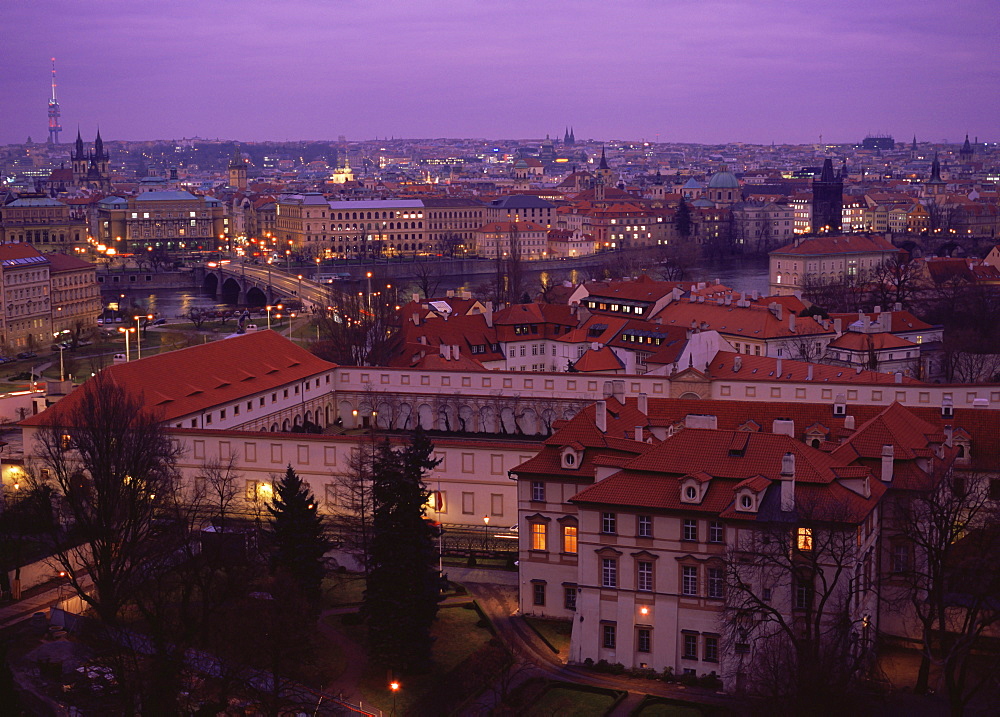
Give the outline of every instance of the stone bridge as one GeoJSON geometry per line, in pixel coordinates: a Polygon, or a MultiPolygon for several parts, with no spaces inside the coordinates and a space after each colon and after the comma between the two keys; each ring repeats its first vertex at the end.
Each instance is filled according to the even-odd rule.
{"type": "Polygon", "coordinates": [[[933,256],[944,257],[984,257],[997,242],[997,238],[989,237],[981,237],[941,232],[929,234],[924,236],[893,236],[893,245],[906,250],[915,258],[933,256]]]}
{"type": "Polygon", "coordinates": [[[298,299],[305,309],[328,304],[329,292],[328,288],[305,278],[290,274],[272,267],[247,266],[235,264],[212,267],[199,267],[196,273],[197,283],[205,293],[213,295],[222,302],[248,306],[261,306],[272,305],[285,300],[298,299]]]}

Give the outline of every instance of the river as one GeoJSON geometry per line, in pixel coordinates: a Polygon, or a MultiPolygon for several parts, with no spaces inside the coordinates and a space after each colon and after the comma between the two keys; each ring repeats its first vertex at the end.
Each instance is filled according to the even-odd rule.
{"type": "MultiPolygon", "coordinates": [[[[710,282],[719,279],[721,283],[746,293],[756,290],[766,296],[768,288],[768,265],[766,257],[731,257],[719,260],[704,261],[692,267],[685,278],[693,283],[700,281],[710,282]]],[[[145,292],[126,291],[123,303],[136,306],[141,310],[168,319],[181,317],[192,308],[207,310],[224,310],[233,306],[217,301],[214,296],[204,294],[193,288],[178,290],[161,290],[145,292]]],[[[473,292],[489,279],[483,276],[446,276],[441,279],[438,291],[442,294],[448,290],[467,290],[473,292]]],[[[103,295],[106,304],[121,299],[106,291],[103,295]]],[[[542,272],[528,272],[536,284],[540,282],[542,272]]]]}

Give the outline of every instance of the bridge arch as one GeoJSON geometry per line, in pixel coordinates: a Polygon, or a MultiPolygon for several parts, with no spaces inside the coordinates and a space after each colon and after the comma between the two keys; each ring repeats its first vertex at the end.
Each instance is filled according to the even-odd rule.
{"type": "Polygon", "coordinates": [[[265,306],[269,303],[266,292],[258,286],[251,286],[246,291],[246,304],[251,307],[261,307],[265,306]]]}
{"type": "Polygon", "coordinates": [[[242,287],[239,282],[233,277],[227,277],[223,279],[218,295],[223,302],[230,304],[239,304],[240,295],[242,294],[242,287]]]}
{"type": "Polygon", "coordinates": [[[204,293],[209,294],[213,296],[217,294],[220,280],[218,275],[212,271],[205,274],[202,284],[202,289],[204,293]]]}

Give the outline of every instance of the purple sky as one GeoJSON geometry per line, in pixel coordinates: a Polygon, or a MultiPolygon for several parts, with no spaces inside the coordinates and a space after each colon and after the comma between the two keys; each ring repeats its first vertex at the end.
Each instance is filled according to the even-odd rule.
{"type": "Polygon", "coordinates": [[[99,123],[105,139],[144,139],[194,136],[257,140],[372,138],[376,136],[527,138],[560,133],[573,124],[578,138],[708,142],[837,142],[858,141],[868,132],[890,132],[900,139],[961,141],[965,133],[995,142],[1000,114],[1000,10],[997,0],[922,2],[891,0],[601,0],[257,0],[161,1],[3,0],[0,9],[4,59],[0,76],[0,143],[45,140],[50,56],[57,58],[64,141],[74,140],[78,124],[89,141],[99,123]]]}

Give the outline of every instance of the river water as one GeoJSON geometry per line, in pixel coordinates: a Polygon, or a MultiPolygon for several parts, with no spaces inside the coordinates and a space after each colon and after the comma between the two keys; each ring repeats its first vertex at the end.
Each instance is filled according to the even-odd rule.
{"type": "MultiPolygon", "coordinates": [[[[149,292],[127,291],[124,298],[105,291],[103,295],[105,303],[120,301],[127,305],[134,305],[142,311],[154,314],[158,317],[171,319],[181,317],[192,308],[207,310],[224,310],[233,306],[218,301],[214,296],[205,294],[194,288],[179,290],[160,290],[149,292]]],[[[768,292],[768,264],[766,258],[728,257],[720,260],[704,261],[690,269],[685,279],[694,282],[703,281],[710,282],[718,279],[725,285],[746,293],[756,290],[765,296],[768,292]]],[[[474,291],[486,281],[487,277],[445,276],[440,283],[439,291],[442,295],[447,290],[463,290],[474,291]]],[[[530,276],[538,283],[540,272],[531,272],[530,276]]],[[[400,287],[400,294],[405,296],[404,287],[400,287]]]]}

